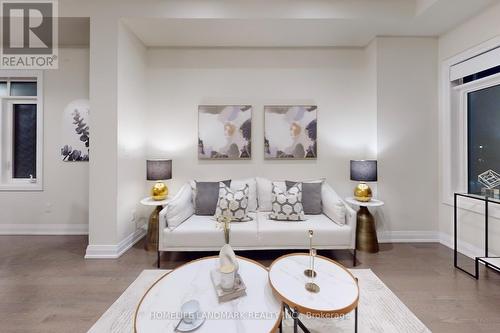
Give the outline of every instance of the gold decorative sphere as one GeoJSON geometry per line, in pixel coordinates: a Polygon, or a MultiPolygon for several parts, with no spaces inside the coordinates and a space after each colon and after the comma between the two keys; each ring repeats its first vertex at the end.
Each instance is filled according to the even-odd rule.
{"type": "Polygon", "coordinates": [[[153,199],[153,200],[160,201],[166,199],[166,198],[168,195],[168,188],[166,184],[162,182],[156,182],[154,186],[152,187],[151,191],[151,195],[153,199]]]}
{"type": "Polygon", "coordinates": [[[354,198],[359,201],[362,202],[369,202],[372,198],[372,192],[370,187],[365,183],[359,183],[354,190],[354,198]]]}

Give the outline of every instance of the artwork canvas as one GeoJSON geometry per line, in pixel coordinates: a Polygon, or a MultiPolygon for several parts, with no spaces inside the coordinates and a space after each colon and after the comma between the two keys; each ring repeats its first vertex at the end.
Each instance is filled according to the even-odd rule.
{"type": "Polygon", "coordinates": [[[252,107],[249,105],[239,105],[209,106],[199,106],[198,113],[199,118],[198,151],[198,155],[199,159],[228,159],[235,160],[251,158],[251,137],[252,107]]]}
{"type": "Polygon", "coordinates": [[[264,106],[265,129],[264,146],[265,159],[317,159],[317,106],[264,106]]]}
{"type": "Polygon", "coordinates": [[[85,161],[89,161],[89,133],[90,129],[89,124],[89,116],[90,104],[88,99],[81,99],[70,102],[66,107],[63,114],[62,135],[63,145],[62,143],[61,154],[63,162],[85,161]]]}

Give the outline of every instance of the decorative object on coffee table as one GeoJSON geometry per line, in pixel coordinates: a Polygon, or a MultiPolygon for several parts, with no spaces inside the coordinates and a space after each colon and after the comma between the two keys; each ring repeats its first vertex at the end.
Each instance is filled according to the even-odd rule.
{"type": "Polygon", "coordinates": [[[309,275],[310,279],[310,281],[306,283],[305,287],[307,291],[314,293],[318,293],[320,291],[320,287],[314,282],[314,278],[318,275],[317,274],[315,270],[315,258],[317,254],[317,253],[316,249],[312,248],[310,251],[311,262],[310,263],[310,270],[311,274],[309,275]]]}
{"type": "Polygon", "coordinates": [[[354,190],[354,198],[361,202],[369,202],[372,197],[372,193],[371,189],[366,182],[377,182],[377,160],[350,160],[350,179],[354,181],[360,181],[354,190]]]}
{"type": "Polygon", "coordinates": [[[376,253],[379,251],[379,247],[375,223],[375,219],[368,209],[368,207],[379,207],[384,205],[383,201],[373,199],[368,202],[360,202],[354,198],[349,197],[345,200],[352,205],[359,206],[359,209],[357,213],[356,242],[356,249],[362,251],[372,253],[376,253]]]}
{"type": "Polygon", "coordinates": [[[151,190],[151,197],[155,200],[160,201],[166,199],[168,195],[168,186],[162,181],[172,179],[172,160],[147,160],[147,180],[152,181],[156,181],[151,190]]]}
{"type": "Polygon", "coordinates": [[[331,318],[338,318],[354,311],[355,321],[355,332],[357,332],[359,292],[359,288],[357,280],[348,270],[338,263],[328,258],[321,256],[316,256],[314,269],[317,273],[316,284],[322,287],[318,293],[307,291],[304,285],[311,279],[303,274],[304,269],[309,266],[309,256],[304,253],[296,253],[283,256],[275,260],[269,268],[269,281],[274,293],[284,304],[285,310],[291,313],[294,323],[294,331],[299,327],[305,332],[310,332],[299,318],[299,314],[313,315],[331,318]]]}
{"type": "Polygon", "coordinates": [[[305,270],[304,273],[306,276],[310,277],[314,277],[316,276],[316,272],[314,271],[312,262],[313,258],[312,253],[313,248],[312,247],[312,241],[314,233],[313,229],[308,231],[309,240],[309,244],[310,262],[310,267],[305,270]]]}
{"type": "Polygon", "coordinates": [[[147,206],[155,206],[154,210],[151,214],[149,219],[148,226],[145,244],[145,249],[148,251],[158,251],[159,221],[159,214],[165,204],[166,205],[170,200],[167,198],[161,201],[155,200],[151,197],[146,197],[140,201],[141,204],[147,206]]]}
{"type": "Polygon", "coordinates": [[[262,333],[275,332],[280,326],[282,315],[282,306],[280,301],[274,297],[268,280],[269,276],[266,267],[252,260],[237,256],[239,264],[239,273],[247,286],[247,295],[232,301],[219,303],[218,296],[214,290],[209,272],[219,266],[219,257],[208,257],[189,262],[164,275],[153,283],[142,297],[136,309],[133,321],[134,331],[138,333],[149,332],[173,332],[175,327],[178,323],[178,319],[170,316],[160,316],[163,314],[178,313],[182,305],[187,300],[196,298],[202,311],[210,311],[210,313],[202,313],[207,317],[200,330],[204,332],[235,332],[235,326],[242,332],[262,333]],[[257,320],[247,314],[267,314],[257,320]],[[235,315],[227,318],[227,314],[235,315]]]}

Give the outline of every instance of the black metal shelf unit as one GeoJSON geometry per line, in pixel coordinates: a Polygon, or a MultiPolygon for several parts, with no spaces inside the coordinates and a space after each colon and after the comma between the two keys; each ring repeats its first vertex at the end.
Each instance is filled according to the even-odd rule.
{"type": "Polygon", "coordinates": [[[487,261],[490,259],[496,259],[500,258],[500,257],[490,257],[488,253],[489,241],[489,203],[500,204],[500,200],[491,198],[484,196],[472,194],[462,193],[455,193],[454,196],[454,267],[473,277],[478,280],[479,276],[479,262],[483,263],[487,268],[490,268],[500,273],[500,267],[487,261]],[[481,201],[485,202],[485,209],[484,213],[485,217],[485,231],[484,238],[485,240],[484,257],[475,257],[475,270],[473,274],[464,269],[458,266],[458,262],[457,257],[458,253],[457,248],[457,238],[458,230],[457,226],[458,214],[458,209],[457,205],[458,197],[463,197],[481,201]]]}

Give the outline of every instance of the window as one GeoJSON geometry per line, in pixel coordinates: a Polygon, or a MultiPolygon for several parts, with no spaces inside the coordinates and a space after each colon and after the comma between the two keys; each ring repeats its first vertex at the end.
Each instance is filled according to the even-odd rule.
{"type": "Polygon", "coordinates": [[[476,194],[484,193],[486,187],[496,188],[500,186],[500,85],[494,85],[490,87],[474,91],[468,93],[467,102],[468,171],[468,192],[476,194]]]}
{"type": "Polygon", "coordinates": [[[0,71],[0,97],[1,103],[0,126],[0,190],[42,190],[42,150],[43,144],[42,140],[43,120],[42,105],[41,72],[23,73],[22,77],[16,75],[16,71],[0,71]]]}

